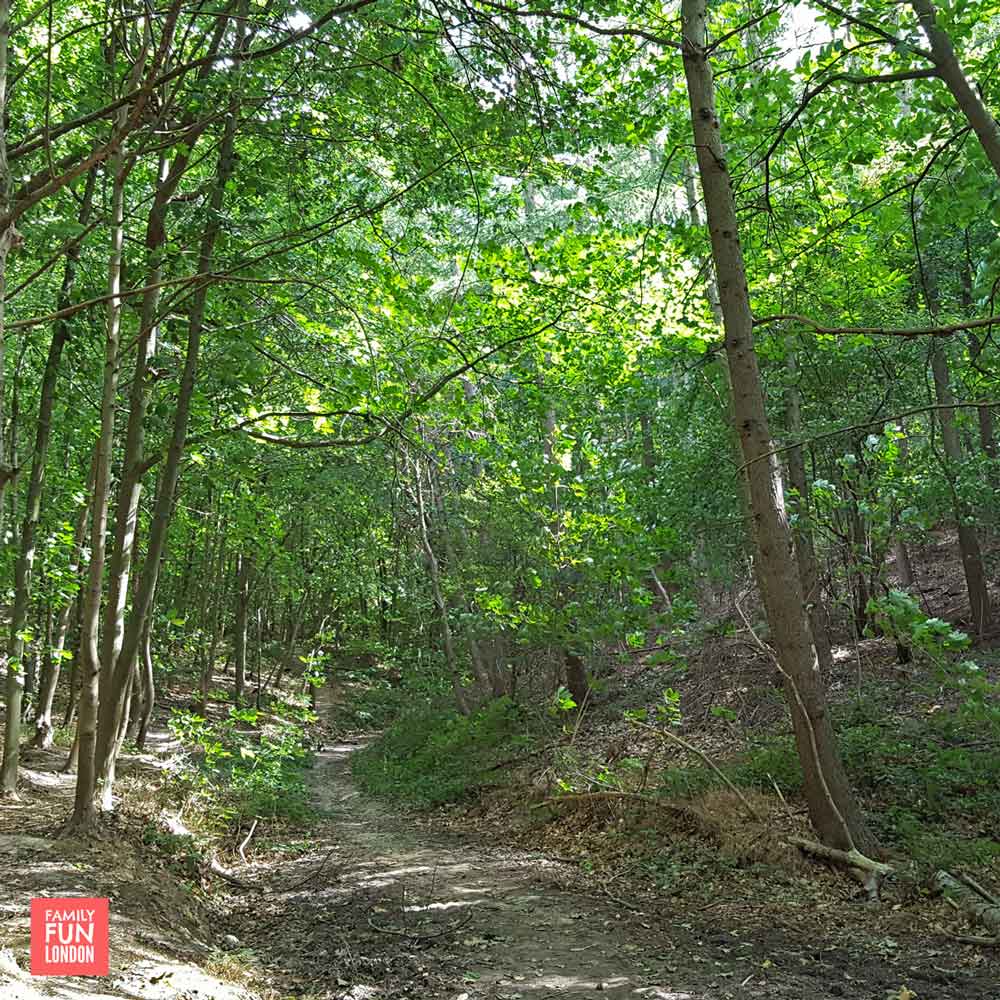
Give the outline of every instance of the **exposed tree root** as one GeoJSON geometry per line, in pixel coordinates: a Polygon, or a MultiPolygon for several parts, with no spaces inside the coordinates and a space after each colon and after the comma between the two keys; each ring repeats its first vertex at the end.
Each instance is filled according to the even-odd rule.
{"type": "Polygon", "coordinates": [[[878,903],[879,899],[879,890],[882,880],[895,871],[890,865],[870,859],[855,848],[845,851],[834,848],[797,836],[787,838],[789,843],[812,855],[841,864],[847,867],[855,878],[860,881],[868,893],[869,901],[878,903]]]}

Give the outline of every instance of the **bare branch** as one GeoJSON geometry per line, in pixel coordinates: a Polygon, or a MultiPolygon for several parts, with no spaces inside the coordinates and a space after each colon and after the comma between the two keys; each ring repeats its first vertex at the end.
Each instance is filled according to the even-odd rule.
{"type": "Polygon", "coordinates": [[[809,317],[799,314],[778,314],[754,319],[754,327],[760,327],[781,322],[797,323],[811,328],[816,334],[834,336],[886,336],[910,339],[922,336],[941,337],[951,336],[958,332],[990,326],[1000,323],[1000,315],[960,321],[948,325],[906,328],[874,327],[826,327],[809,317]]]}

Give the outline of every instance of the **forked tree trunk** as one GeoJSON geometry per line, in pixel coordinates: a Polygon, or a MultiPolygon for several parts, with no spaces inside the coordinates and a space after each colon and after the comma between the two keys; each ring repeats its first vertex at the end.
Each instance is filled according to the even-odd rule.
{"type": "Polygon", "coordinates": [[[82,607],[77,665],[80,687],[77,736],[71,756],[77,755],[77,777],[73,812],[68,825],[70,831],[85,831],[95,822],[96,763],[95,756],[97,733],[100,659],[99,648],[99,627],[103,584],[114,437],[115,407],[118,386],[121,321],[121,300],[117,297],[121,287],[122,251],[124,236],[124,188],[127,174],[122,155],[116,154],[111,161],[112,189],[111,219],[112,233],[108,288],[110,296],[107,315],[103,381],[100,409],[100,429],[94,457],[94,485],[91,501],[91,551],[82,607]]]}
{"type": "MultiPolygon", "coordinates": [[[[188,315],[186,352],[177,393],[172,430],[151,516],[147,550],[120,653],[115,663],[111,686],[112,709],[102,720],[102,728],[108,735],[120,732],[125,706],[126,688],[138,658],[146,620],[151,613],[175,497],[188,430],[191,405],[195,388],[209,283],[200,283],[193,294],[188,315]]],[[[234,145],[238,111],[238,94],[234,91],[231,97],[208,204],[208,222],[202,234],[198,263],[199,273],[210,273],[213,265],[215,243],[222,226],[222,211],[226,188],[235,168],[234,145]]],[[[109,805],[115,776],[115,765],[119,743],[102,761],[102,800],[109,805]]],[[[237,21],[235,43],[237,51],[242,47],[247,19],[242,15],[237,21]]]]}
{"type": "Polygon", "coordinates": [[[183,165],[180,170],[169,169],[166,158],[161,155],[157,185],[147,221],[145,245],[147,260],[146,290],[143,294],[135,359],[131,382],[122,471],[116,494],[114,544],[109,558],[107,593],[102,631],[99,726],[97,752],[98,768],[103,771],[110,750],[111,726],[109,717],[114,711],[113,682],[115,667],[124,638],[125,616],[133,557],[137,542],[138,515],[142,486],[146,413],[151,395],[150,362],[157,349],[159,299],[159,285],[163,275],[162,258],[166,235],[166,218],[169,201],[187,163],[187,153],[177,156],[183,165]]]}
{"type": "Polygon", "coordinates": [[[836,743],[803,600],[783,498],[780,468],[774,455],[755,347],[746,271],[738,232],[736,209],[715,102],[713,73],[706,48],[706,0],[682,0],[683,57],[694,139],[706,207],[725,330],[725,343],[733,391],[733,408],[747,472],[757,548],[756,575],[766,611],[777,660],[784,678],[805,784],[805,793],[812,822],[824,844],[844,850],[877,851],[877,843],[867,828],[847,780],[836,743]]]}

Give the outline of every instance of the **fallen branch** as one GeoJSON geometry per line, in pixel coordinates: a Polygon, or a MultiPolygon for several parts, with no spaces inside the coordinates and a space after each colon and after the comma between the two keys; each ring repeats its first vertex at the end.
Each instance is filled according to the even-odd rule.
{"type": "Polygon", "coordinates": [[[788,837],[789,843],[812,855],[847,866],[850,872],[865,888],[870,902],[879,903],[879,890],[882,879],[893,873],[894,869],[890,865],[870,859],[855,848],[845,851],[834,848],[797,836],[788,837]]]}
{"type": "Polygon", "coordinates": [[[651,732],[666,741],[670,741],[695,754],[715,773],[738,798],[743,805],[748,815],[757,822],[763,823],[764,819],[752,805],[743,793],[706,753],[691,743],[668,729],[663,729],[632,719],[631,723],[637,727],[651,732]]]}
{"type": "Polygon", "coordinates": [[[208,870],[219,877],[233,885],[249,891],[260,892],[265,891],[264,888],[256,884],[248,882],[234,875],[222,866],[214,856],[210,860],[208,866],[208,870]]]}
{"type": "Polygon", "coordinates": [[[244,864],[248,863],[244,852],[250,841],[258,825],[258,819],[255,818],[248,833],[244,839],[240,844],[238,848],[238,852],[244,864]]]}
{"type": "Polygon", "coordinates": [[[304,878],[290,886],[285,886],[268,890],[270,893],[278,892],[285,893],[294,891],[306,884],[314,878],[318,876],[337,849],[337,844],[328,851],[328,852],[319,865],[304,878]]]}
{"type": "Polygon", "coordinates": [[[934,881],[946,899],[972,919],[1000,935],[1000,906],[990,894],[967,885],[947,871],[941,870],[936,873],[934,881]]]}
{"type": "Polygon", "coordinates": [[[836,862],[884,877],[894,872],[893,866],[870,859],[855,848],[848,851],[839,850],[798,836],[793,836],[788,838],[789,843],[815,856],[836,862]]]}
{"type": "Polygon", "coordinates": [[[1000,946],[1000,937],[990,937],[970,935],[956,935],[937,923],[933,926],[940,934],[952,940],[960,943],[984,946],[1000,946]]]}

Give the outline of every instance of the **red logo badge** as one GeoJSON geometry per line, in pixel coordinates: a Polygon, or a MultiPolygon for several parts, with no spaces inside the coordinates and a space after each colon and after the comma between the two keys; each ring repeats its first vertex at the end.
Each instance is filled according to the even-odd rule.
{"type": "Polygon", "coordinates": [[[109,900],[105,898],[39,898],[31,901],[31,938],[30,971],[33,976],[57,975],[72,976],[107,976],[109,972],[109,900]]]}

